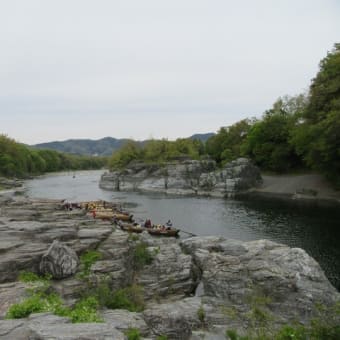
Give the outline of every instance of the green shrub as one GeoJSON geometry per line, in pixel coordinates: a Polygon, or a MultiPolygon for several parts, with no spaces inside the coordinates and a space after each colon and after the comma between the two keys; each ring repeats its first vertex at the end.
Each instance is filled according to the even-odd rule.
{"type": "Polygon", "coordinates": [[[283,326],[278,332],[275,337],[275,340],[307,340],[308,338],[307,333],[305,327],[301,326],[291,327],[293,326],[283,326]]]}
{"type": "Polygon", "coordinates": [[[34,293],[33,295],[27,298],[20,303],[14,304],[10,307],[6,315],[6,319],[12,319],[23,318],[28,316],[32,313],[47,312],[55,312],[61,308],[62,304],[60,297],[55,294],[34,293]]]}
{"type": "Polygon", "coordinates": [[[156,339],[159,340],[168,340],[168,337],[165,335],[159,335],[159,337],[158,335],[156,339]]]}
{"type": "Polygon", "coordinates": [[[95,250],[88,250],[88,251],[81,255],[80,258],[80,263],[81,263],[83,267],[83,271],[80,274],[80,276],[85,277],[89,275],[90,271],[92,265],[102,257],[101,253],[95,250]]]}
{"type": "Polygon", "coordinates": [[[38,274],[32,272],[26,271],[21,271],[18,277],[19,281],[27,283],[37,282],[41,282],[45,283],[50,281],[52,277],[50,274],[47,274],[43,276],[39,276],[38,274]]]}
{"type": "Polygon", "coordinates": [[[134,270],[138,270],[142,269],[145,265],[147,265],[151,264],[153,260],[153,256],[147,248],[147,244],[142,242],[143,243],[138,243],[134,249],[133,256],[133,260],[134,270]]]}
{"type": "Polygon", "coordinates": [[[141,338],[141,336],[139,330],[134,328],[130,328],[125,332],[125,336],[126,335],[128,340],[140,340],[141,338]]]}
{"type": "Polygon", "coordinates": [[[135,285],[122,289],[120,289],[113,293],[111,299],[107,303],[106,307],[113,309],[125,309],[132,312],[139,312],[144,310],[144,300],[142,288],[136,285],[135,285]]]}
{"type": "Polygon", "coordinates": [[[249,340],[251,339],[246,336],[239,336],[236,330],[227,330],[226,333],[226,338],[232,340],[249,340]]]}
{"type": "Polygon", "coordinates": [[[202,305],[201,305],[197,311],[197,314],[198,318],[202,324],[206,321],[205,320],[206,314],[204,309],[202,305]]]}
{"type": "Polygon", "coordinates": [[[128,240],[131,241],[135,242],[139,240],[139,236],[133,233],[129,233],[128,240]]]}
{"type": "Polygon", "coordinates": [[[94,297],[88,297],[81,300],[75,305],[73,309],[68,310],[64,310],[64,314],[60,314],[63,316],[71,317],[70,318],[73,323],[78,323],[99,322],[103,322],[103,321],[98,314],[97,310],[99,306],[99,304],[96,298],[94,297]]]}

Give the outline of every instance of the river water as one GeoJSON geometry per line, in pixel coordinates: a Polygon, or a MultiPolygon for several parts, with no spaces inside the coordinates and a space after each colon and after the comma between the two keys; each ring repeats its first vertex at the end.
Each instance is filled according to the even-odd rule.
{"type": "MultiPolygon", "coordinates": [[[[320,209],[285,205],[281,202],[251,200],[243,201],[226,199],[167,196],[159,194],[147,194],[112,192],[100,189],[98,184],[102,171],[82,171],[74,173],[61,173],[43,176],[25,183],[30,197],[35,198],[46,198],[67,199],[74,202],[102,199],[114,202],[121,202],[128,210],[132,212],[137,220],[149,218],[155,223],[165,223],[168,219],[172,219],[173,224],[183,230],[198,235],[220,235],[225,237],[246,241],[266,238],[273,241],[283,243],[293,247],[299,247],[304,249],[319,262],[331,282],[340,290],[340,211],[333,209],[320,209]]],[[[187,237],[187,233],[181,233],[181,237],[187,237]]]]}

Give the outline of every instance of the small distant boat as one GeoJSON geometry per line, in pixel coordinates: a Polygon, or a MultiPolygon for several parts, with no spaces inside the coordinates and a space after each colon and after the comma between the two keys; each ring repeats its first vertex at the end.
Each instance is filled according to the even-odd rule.
{"type": "Polygon", "coordinates": [[[154,226],[156,227],[148,228],[147,229],[148,233],[151,235],[158,236],[162,236],[177,237],[179,233],[179,231],[181,230],[170,227],[160,227],[154,226]]]}

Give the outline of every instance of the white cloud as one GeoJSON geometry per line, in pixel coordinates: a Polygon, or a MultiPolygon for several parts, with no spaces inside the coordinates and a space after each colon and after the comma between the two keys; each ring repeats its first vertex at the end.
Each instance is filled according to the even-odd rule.
{"type": "Polygon", "coordinates": [[[81,137],[98,138],[105,136],[147,138],[151,135],[173,138],[201,131],[216,131],[220,126],[230,124],[242,118],[259,115],[281,95],[298,93],[307,88],[317,71],[318,63],[337,40],[340,29],[339,5],[333,0],[295,1],[244,0],[240,1],[205,0],[167,1],[152,0],[80,1],[13,0],[0,4],[0,105],[1,131],[17,139],[30,143],[49,140],[81,137]],[[94,114],[98,116],[93,125],[94,114]]]}

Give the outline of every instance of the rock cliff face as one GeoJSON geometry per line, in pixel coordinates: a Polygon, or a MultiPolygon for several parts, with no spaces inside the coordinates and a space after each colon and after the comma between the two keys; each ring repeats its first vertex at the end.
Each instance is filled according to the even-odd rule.
{"type": "Polygon", "coordinates": [[[168,163],[162,167],[153,165],[141,164],[133,164],[123,171],[117,171],[103,174],[100,183],[100,187],[107,190],[124,191],[161,192],[169,194],[190,195],[207,195],[219,197],[229,197],[234,195],[238,192],[244,191],[261,184],[261,177],[259,169],[253,165],[249,160],[241,158],[227,164],[223,169],[217,169],[214,161],[197,161],[193,160],[176,163],[168,163]]]}
{"type": "Polygon", "coordinates": [[[81,211],[65,211],[58,208],[57,202],[47,201],[31,201],[18,198],[1,206],[0,217],[0,281],[0,339],[124,339],[124,331],[135,327],[144,338],[154,339],[163,334],[170,339],[198,339],[202,337],[216,339],[225,334],[225,329],[235,329],[244,334],[253,321],[250,317],[256,308],[267,315],[274,328],[289,322],[308,323],[317,312],[317,303],[328,307],[340,300],[339,294],[329,282],[318,264],[301,249],[292,248],[265,240],[243,242],[215,236],[190,238],[181,240],[152,237],[145,232],[135,237],[117,229],[109,223],[94,220],[81,211]],[[71,324],[69,319],[56,316],[49,313],[33,314],[28,318],[13,320],[3,320],[10,305],[26,297],[28,284],[16,281],[21,269],[38,273],[45,268],[40,264],[53,253],[52,268],[56,268],[57,280],[53,280],[51,289],[59,294],[68,304],[72,304],[86,286],[76,275],[63,279],[74,272],[73,260],[60,261],[66,255],[77,261],[77,257],[89,249],[97,249],[102,256],[90,269],[89,278],[93,286],[105,280],[112,291],[134,284],[142,286],[146,309],[142,312],[130,312],[121,309],[100,311],[104,323],[71,324]],[[153,256],[152,262],[136,270],[135,249],[142,242],[153,256]],[[60,275],[70,268],[66,275],[60,275]]]}

